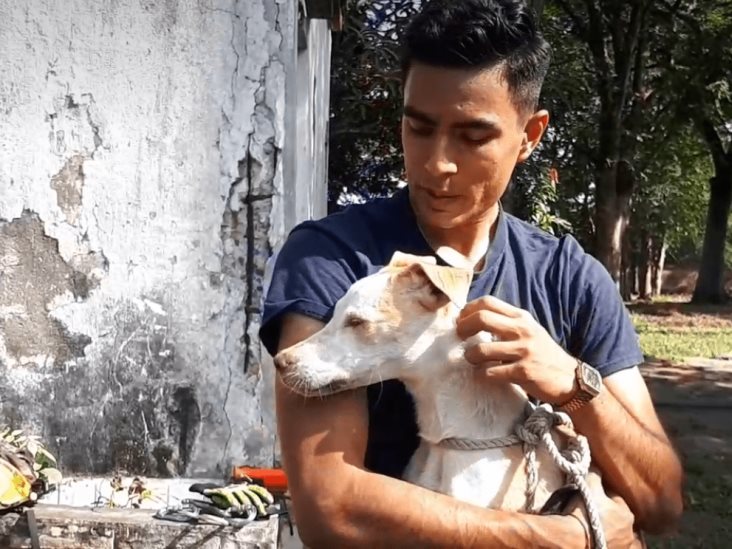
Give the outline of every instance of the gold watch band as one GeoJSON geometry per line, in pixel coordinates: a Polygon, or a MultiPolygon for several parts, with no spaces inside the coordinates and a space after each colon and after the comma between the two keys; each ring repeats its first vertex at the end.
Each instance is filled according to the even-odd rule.
{"type": "Polygon", "coordinates": [[[582,368],[588,369],[597,376],[600,374],[590,366],[585,364],[581,359],[577,359],[575,370],[575,380],[576,388],[574,393],[568,401],[560,405],[555,407],[559,411],[567,413],[572,413],[580,409],[593,399],[599,394],[599,389],[592,387],[582,381],[582,368]]]}

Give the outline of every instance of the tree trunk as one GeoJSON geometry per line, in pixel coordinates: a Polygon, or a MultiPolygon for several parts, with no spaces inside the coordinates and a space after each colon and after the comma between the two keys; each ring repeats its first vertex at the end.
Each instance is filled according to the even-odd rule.
{"type": "Polygon", "coordinates": [[[652,245],[653,241],[650,234],[643,230],[641,234],[640,245],[639,287],[639,298],[645,300],[650,299],[653,295],[652,278],[653,280],[653,252],[652,245]]]}
{"type": "Polygon", "coordinates": [[[630,203],[635,181],[630,164],[624,159],[633,157],[633,142],[622,138],[628,130],[627,108],[632,104],[633,90],[643,82],[643,52],[638,46],[649,2],[640,0],[631,4],[627,11],[623,8],[604,14],[600,2],[586,2],[587,25],[570,8],[564,8],[586,42],[592,55],[596,74],[596,90],[600,102],[596,189],[596,240],[595,255],[608,271],[623,296],[628,294],[621,277],[623,236],[629,221],[630,203]]]}
{"type": "Polygon", "coordinates": [[[615,282],[620,285],[621,276],[623,235],[627,225],[627,197],[618,197],[608,205],[599,206],[596,219],[597,235],[597,258],[606,268],[615,282]]]}
{"type": "Polygon", "coordinates": [[[622,253],[625,231],[629,222],[630,200],[634,185],[634,178],[629,165],[623,161],[608,161],[599,174],[596,196],[596,257],[606,268],[617,285],[622,294],[627,293],[621,286],[622,253]]]}
{"type": "Polygon", "coordinates": [[[718,168],[715,174],[710,180],[710,194],[701,265],[692,301],[696,303],[722,303],[729,299],[724,288],[724,276],[725,266],[724,257],[728,220],[732,203],[732,164],[728,164],[721,172],[718,168]]]}
{"type": "Polygon", "coordinates": [[[653,262],[652,266],[653,270],[652,281],[652,295],[655,297],[661,294],[663,278],[663,272],[665,267],[665,263],[667,248],[667,243],[665,234],[654,241],[653,254],[653,262]]]}
{"type": "Polygon", "coordinates": [[[620,286],[623,299],[627,301],[631,300],[637,292],[637,277],[636,275],[637,259],[633,240],[630,229],[624,232],[622,251],[621,282],[620,286]]]}

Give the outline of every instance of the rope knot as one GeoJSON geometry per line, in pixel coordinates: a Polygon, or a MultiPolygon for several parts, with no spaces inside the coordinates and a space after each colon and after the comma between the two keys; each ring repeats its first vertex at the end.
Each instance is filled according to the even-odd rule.
{"type": "Polygon", "coordinates": [[[557,418],[554,412],[542,405],[537,407],[532,407],[525,421],[517,426],[515,431],[517,436],[525,443],[531,446],[537,446],[550,431],[553,426],[557,423],[557,418]]]}

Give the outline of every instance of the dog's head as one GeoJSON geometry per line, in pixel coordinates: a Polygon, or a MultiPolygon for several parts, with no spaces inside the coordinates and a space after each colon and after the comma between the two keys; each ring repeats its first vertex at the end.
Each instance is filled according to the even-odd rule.
{"type": "MultiPolygon", "coordinates": [[[[472,275],[472,270],[436,265],[435,258],[408,255],[397,252],[388,265],[378,272],[355,283],[335,306],[333,317],[322,330],[305,340],[277,354],[275,364],[284,382],[297,392],[307,396],[324,395],[368,385],[374,382],[393,378],[407,379],[419,367],[421,375],[427,375],[431,364],[419,359],[442,340],[444,344],[452,337],[456,344],[455,319],[460,308],[465,304],[472,275]]],[[[444,349],[445,357],[449,349],[444,349]]]]}

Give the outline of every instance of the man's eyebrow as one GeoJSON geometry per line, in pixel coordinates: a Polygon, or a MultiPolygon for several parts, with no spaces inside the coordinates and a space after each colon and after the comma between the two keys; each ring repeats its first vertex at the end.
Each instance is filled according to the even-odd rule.
{"type": "Polygon", "coordinates": [[[436,125],[438,122],[428,115],[410,106],[406,105],[403,109],[403,115],[406,117],[411,118],[430,125],[436,125]]]}
{"type": "MultiPolygon", "coordinates": [[[[476,118],[459,122],[452,124],[452,127],[458,129],[472,129],[485,130],[495,132],[501,132],[500,126],[492,120],[485,118],[476,118]]],[[[427,114],[418,110],[413,107],[406,105],[403,109],[403,115],[429,125],[437,125],[437,121],[427,114]]]]}

